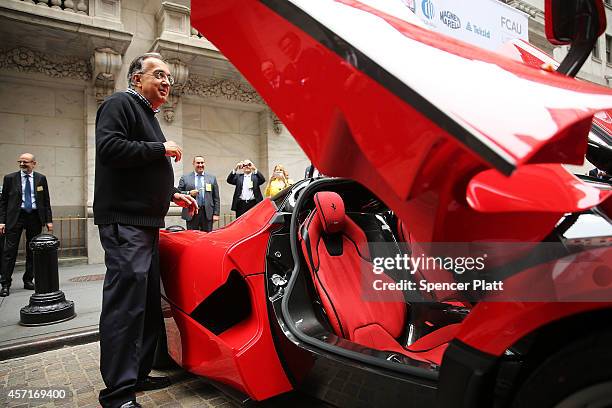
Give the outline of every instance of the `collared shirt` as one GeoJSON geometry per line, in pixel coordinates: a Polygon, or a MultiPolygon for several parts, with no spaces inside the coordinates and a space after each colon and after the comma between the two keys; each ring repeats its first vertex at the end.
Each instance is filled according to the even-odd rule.
{"type": "Polygon", "coordinates": [[[136,90],[132,88],[127,88],[126,92],[135,96],[145,103],[154,113],[158,113],[161,109],[153,109],[151,104],[149,100],[147,99],[137,91],[136,90]]]}
{"type": "Polygon", "coordinates": [[[243,177],[242,191],[241,192],[240,199],[246,201],[254,199],[253,186],[251,175],[256,173],[251,173],[249,174],[244,174],[243,177]]]}
{"type": "MultiPolygon", "coordinates": [[[[32,209],[37,209],[36,202],[35,192],[34,179],[34,172],[33,172],[29,174],[29,178],[28,178],[30,185],[31,195],[32,209]]],[[[20,171],[21,177],[22,195],[21,208],[25,208],[25,187],[26,177],[24,176],[28,173],[23,172],[25,171],[20,171]]]]}

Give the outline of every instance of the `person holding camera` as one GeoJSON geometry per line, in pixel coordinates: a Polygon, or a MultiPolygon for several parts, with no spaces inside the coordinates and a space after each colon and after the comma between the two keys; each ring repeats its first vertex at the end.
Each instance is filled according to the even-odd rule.
{"type": "Polygon", "coordinates": [[[275,195],[286,188],[295,183],[290,179],[287,171],[282,164],[277,164],[274,169],[264,193],[265,197],[270,197],[275,195]]]}
{"type": "Polygon", "coordinates": [[[228,176],[227,181],[228,183],[236,186],[233,196],[231,210],[235,211],[237,218],[253,207],[263,199],[260,186],[266,182],[265,178],[257,169],[249,159],[237,163],[235,167],[228,176]]]}

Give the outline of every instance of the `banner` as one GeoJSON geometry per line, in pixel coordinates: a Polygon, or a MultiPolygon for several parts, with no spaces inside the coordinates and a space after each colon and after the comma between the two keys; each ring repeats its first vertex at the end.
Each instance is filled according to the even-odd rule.
{"type": "Polygon", "coordinates": [[[495,51],[503,44],[509,40],[518,38],[528,41],[528,15],[514,8],[496,0],[472,0],[468,1],[450,0],[401,0],[410,9],[431,29],[483,48],[495,51]]]}

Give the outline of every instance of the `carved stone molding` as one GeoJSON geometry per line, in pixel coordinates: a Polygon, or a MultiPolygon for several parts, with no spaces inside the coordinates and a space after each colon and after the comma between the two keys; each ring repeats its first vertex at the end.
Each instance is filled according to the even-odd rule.
{"type": "Polygon", "coordinates": [[[187,65],[178,59],[171,59],[166,61],[171,73],[174,78],[175,82],[171,89],[171,93],[168,98],[167,102],[162,107],[162,112],[165,120],[170,123],[174,121],[176,107],[183,93],[189,77],[189,70],[187,65]]]}
{"type": "Polygon", "coordinates": [[[259,94],[249,85],[242,82],[226,79],[200,77],[196,75],[191,75],[188,80],[184,88],[184,93],[194,95],[205,97],[211,97],[224,98],[228,100],[248,103],[265,104],[259,94]]]}
{"type": "Polygon", "coordinates": [[[272,127],[273,132],[278,135],[282,134],[283,124],[282,122],[272,110],[269,110],[269,116],[271,121],[272,127]]]}
{"type": "Polygon", "coordinates": [[[101,48],[95,50],[92,57],[93,75],[93,79],[95,90],[95,97],[98,104],[102,102],[106,97],[113,93],[116,79],[122,64],[122,56],[111,48],[101,48]]]}
{"type": "Polygon", "coordinates": [[[41,73],[54,78],[68,78],[84,80],[89,80],[92,74],[91,67],[88,61],[74,57],[66,57],[44,54],[25,47],[19,47],[11,49],[0,49],[0,68],[7,69],[14,69],[22,72],[41,73]]]}

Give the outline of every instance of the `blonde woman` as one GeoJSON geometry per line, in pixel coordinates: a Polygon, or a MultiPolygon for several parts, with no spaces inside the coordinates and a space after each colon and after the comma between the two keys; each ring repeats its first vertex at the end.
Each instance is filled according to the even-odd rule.
{"type": "Polygon", "coordinates": [[[265,197],[270,197],[275,195],[279,192],[295,183],[290,179],[288,173],[282,164],[277,164],[274,168],[273,172],[270,178],[264,193],[265,197]]]}

